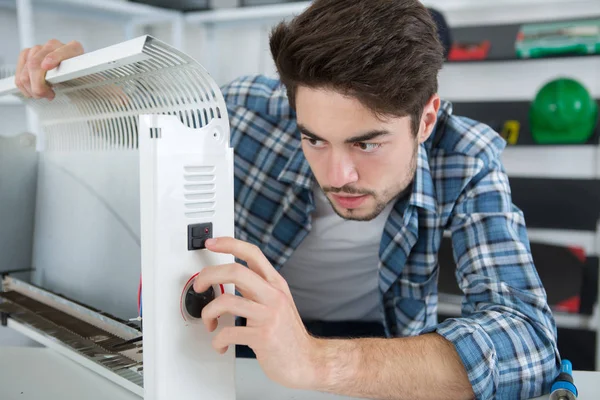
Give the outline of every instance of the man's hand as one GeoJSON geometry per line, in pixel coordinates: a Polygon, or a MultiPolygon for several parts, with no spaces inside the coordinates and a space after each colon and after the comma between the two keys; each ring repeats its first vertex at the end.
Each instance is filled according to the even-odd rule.
{"type": "Polygon", "coordinates": [[[195,279],[194,288],[195,292],[203,292],[213,285],[233,283],[243,297],[227,294],[219,296],[203,309],[202,318],[208,330],[212,332],[216,329],[219,316],[227,313],[247,319],[247,327],[226,327],[213,338],[213,347],[223,354],[231,344],[246,345],[253,349],[262,368],[269,378],[287,387],[306,389],[314,387],[319,371],[317,360],[319,351],[319,340],[309,335],[303,324],[293,300],[288,285],[284,279],[273,267],[258,247],[232,238],[224,237],[206,241],[207,249],[214,252],[231,254],[247,263],[248,268],[237,263],[204,268],[195,279]]]}
{"type": "Polygon", "coordinates": [[[33,47],[22,50],[19,56],[15,76],[15,85],[18,87],[25,97],[38,99],[45,98],[51,100],[56,96],[51,87],[46,81],[46,72],[58,66],[64,60],[83,54],[84,51],[82,45],[76,41],[72,41],[66,44],[54,39],[48,41],[45,45],[37,45],[33,47]]]}
{"type": "Polygon", "coordinates": [[[205,268],[198,274],[194,284],[194,291],[203,292],[213,285],[233,283],[243,297],[227,294],[219,296],[203,309],[202,318],[209,331],[216,330],[219,316],[227,313],[247,318],[247,327],[226,327],[213,338],[213,346],[220,352],[226,351],[228,346],[236,344],[246,345],[253,349],[262,368],[270,379],[290,388],[321,391],[354,397],[386,399],[472,399],[473,392],[464,367],[453,345],[437,334],[432,333],[410,338],[322,339],[312,337],[306,331],[285,281],[256,246],[231,238],[219,238],[205,241],[207,249],[214,252],[231,254],[247,263],[248,268],[236,263],[205,268]]]}

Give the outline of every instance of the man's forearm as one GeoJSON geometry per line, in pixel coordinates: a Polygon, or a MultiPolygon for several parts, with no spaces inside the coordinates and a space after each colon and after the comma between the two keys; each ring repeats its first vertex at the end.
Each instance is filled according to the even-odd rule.
{"type": "Polygon", "coordinates": [[[344,340],[320,339],[316,354],[317,381],[314,389],[347,396],[380,399],[433,399],[437,400],[448,399],[473,399],[474,395],[464,367],[453,345],[438,334],[433,333],[414,337],[390,339],[356,339],[344,340]]]}

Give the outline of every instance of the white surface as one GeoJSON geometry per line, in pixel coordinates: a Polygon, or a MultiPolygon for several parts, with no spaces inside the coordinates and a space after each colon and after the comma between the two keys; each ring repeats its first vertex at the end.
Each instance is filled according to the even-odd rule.
{"type": "MultiPolygon", "coordinates": [[[[113,69],[120,66],[132,64],[139,61],[151,59],[151,57],[143,52],[144,47],[148,40],[148,36],[143,36],[113,45],[93,52],[89,52],[74,58],[63,61],[58,67],[47,72],[46,79],[50,84],[56,84],[98,73],[113,69]]],[[[0,95],[19,93],[13,76],[0,80],[0,95]]]]}
{"type": "MultiPolygon", "coordinates": [[[[140,400],[140,397],[120,387],[108,380],[84,368],[48,348],[0,347],[0,399],[5,400],[69,400],[73,399],[100,400],[140,400]]],[[[347,400],[351,398],[312,392],[287,389],[269,380],[262,371],[255,360],[247,359],[236,359],[236,382],[237,400],[347,400]]],[[[595,400],[600,389],[600,372],[574,371],[574,380],[579,392],[578,400],[595,400]]],[[[547,395],[538,399],[548,399],[547,395]]]]}
{"type": "Polygon", "coordinates": [[[598,256],[598,237],[596,231],[561,230],[557,229],[549,229],[527,228],[527,233],[531,242],[533,241],[562,246],[573,246],[582,248],[587,256],[598,256]]]}
{"type": "MultiPolygon", "coordinates": [[[[13,329],[34,340],[40,344],[46,346],[53,351],[79,364],[87,370],[92,371],[96,374],[110,380],[121,387],[143,397],[143,390],[140,386],[113,373],[78,353],[74,352],[68,347],[64,345],[60,342],[39,333],[25,325],[11,319],[8,322],[8,327],[13,329]]],[[[0,365],[0,371],[2,370],[0,365]]]]}
{"type": "Polygon", "coordinates": [[[67,358],[54,351],[46,348],[0,347],[0,399],[5,400],[73,400],[77,399],[96,400],[138,400],[142,398],[89,370],[84,368],[67,358]]]}
{"type": "MultiPolygon", "coordinates": [[[[184,399],[194,393],[200,393],[212,400],[235,400],[234,349],[222,357],[212,350],[212,339],[221,329],[235,325],[233,315],[225,315],[220,318],[218,332],[208,333],[200,320],[192,319],[179,302],[191,278],[204,267],[235,262],[233,255],[215,253],[204,250],[188,251],[188,224],[212,223],[213,237],[234,236],[233,150],[229,145],[229,121],[227,117],[212,119],[208,125],[198,129],[185,127],[175,116],[144,115],[140,119],[139,133],[141,234],[143,291],[144,360],[145,396],[148,400],[184,399]],[[161,139],[153,139],[149,135],[152,128],[161,129],[161,139]]],[[[223,98],[218,96],[217,106],[225,113],[226,108],[223,98]]],[[[225,293],[234,294],[234,286],[228,283],[225,288],[225,293]]],[[[208,76],[202,76],[214,90],[218,90],[208,76]]]]}
{"type": "Polygon", "coordinates": [[[37,163],[38,155],[35,151],[35,136],[28,134],[23,134],[5,138],[0,130],[0,271],[7,271],[31,268],[31,261],[32,239],[34,224],[35,193],[37,174],[37,163]]]}
{"type": "Polygon", "coordinates": [[[4,347],[43,347],[43,346],[29,337],[13,329],[2,329],[0,326],[0,348],[4,347]]]}
{"type": "Polygon", "coordinates": [[[523,177],[581,179],[594,179],[600,176],[597,162],[598,150],[596,146],[574,145],[570,146],[509,146],[502,152],[502,161],[510,177],[523,177]]]}
{"type": "Polygon", "coordinates": [[[552,58],[529,60],[494,61],[463,63],[445,63],[439,75],[439,94],[443,99],[451,101],[475,102],[500,101],[531,101],[543,85],[549,81],[559,77],[570,77],[582,83],[594,98],[600,97],[600,56],[552,58]]]}

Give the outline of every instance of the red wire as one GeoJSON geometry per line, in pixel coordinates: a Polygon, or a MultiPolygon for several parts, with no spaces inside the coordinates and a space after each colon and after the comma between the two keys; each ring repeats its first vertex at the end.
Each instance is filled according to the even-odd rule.
{"type": "Polygon", "coordinates": [[[142,283],[142,278],[140,275],[140,278],[138,290],[138,315],[141,314],[141,301],[142,283]]]}

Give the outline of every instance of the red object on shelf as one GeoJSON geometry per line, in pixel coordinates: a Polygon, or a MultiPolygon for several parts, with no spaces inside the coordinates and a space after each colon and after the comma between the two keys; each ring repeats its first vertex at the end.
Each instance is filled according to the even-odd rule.
{"type": "Polygon", "coordinates": [[[561,302],[557,304],[554,308],[559,311],[571,313],[578,313],[580,309],[580,296],[574,296],[561,302]]]}
{"type": "Polygon", "coordinates": [[[487,40],[477,43],[454,43],[451,48],[448,58],[451,61],[483,60],[487,57],[491,44],[489,40],[487,40]]]}
{"type": "Polygon", "coordinates": [[[585,263],[587,258],[587,256],[584,248],[573,246],[569,246],[568,248],[569,250],[580,262],[585,263]]]}

